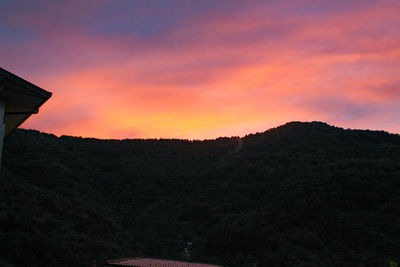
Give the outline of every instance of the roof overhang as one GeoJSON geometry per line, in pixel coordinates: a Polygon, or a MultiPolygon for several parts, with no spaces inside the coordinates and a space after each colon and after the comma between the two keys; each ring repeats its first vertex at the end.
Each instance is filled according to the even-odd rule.
{"type": "Polygon", "coordinates": [[[5,136],[6,136],[19,126],[29,117],[33,114],[38,113],[39,108],[51,97],[52,93],[48,92],[37,86],[1,68],[0,69],[0,97],[5,104],[5,136]]]}

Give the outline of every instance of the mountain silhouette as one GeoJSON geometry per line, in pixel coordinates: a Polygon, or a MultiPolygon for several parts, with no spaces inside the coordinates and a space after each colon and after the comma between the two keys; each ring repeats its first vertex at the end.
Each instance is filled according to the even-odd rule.
{"type": "Polygon", "coordinates": [[[60,137],[31,130],[17,130],[6,139],[0,181],[0,215],[1,235],[0,264],[15,266],[88,266],[95,258],[99,263],[106,259],[142,256],[180,260],[187,242],[192,242],[191,259],[197,262],[207,262],[232,266],[340,266],[387,266],[390,261],[400,263],[400,136],[381,131],[347,130],[319,122],[291,122],[263,133],[251,134],[241,138],[236,137],[199,141],[171,139],[149,139],[103,140],[65,136],[60,137]]]}

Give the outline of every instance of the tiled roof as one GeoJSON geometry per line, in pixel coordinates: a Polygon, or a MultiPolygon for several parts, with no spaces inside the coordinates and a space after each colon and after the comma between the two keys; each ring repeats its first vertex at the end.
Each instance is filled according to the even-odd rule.
{"type": "Polygon", "coordinates": [[[106,262],[110,266],[125,266],[146,267],[221,267],[223,266],[209,264],[197,263],[187,262],[168,260],[145,258],[137,257],[139,258],[130,258],[126,259],[110,260],[106,262]]]}

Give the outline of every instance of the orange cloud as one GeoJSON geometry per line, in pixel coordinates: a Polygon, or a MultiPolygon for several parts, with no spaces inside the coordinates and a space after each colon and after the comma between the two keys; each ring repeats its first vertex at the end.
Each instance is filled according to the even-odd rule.
{"type": "MultiPolygon", "coordinates": [[[[243,135],[250,132],[259,131],[293,120],[322,120],[347,127],[380,128],[398,132],[400,105],[400,27],[400,6],[394,2],[388,1],[386,5],[367,4],[363,7],[356,7],[312,12],[302,5],[281,4],[253,6],[234,14],[199,14],[183,19],[181,25],[170,30],[165,34],[145,38],[134,35],[118,36],[86,35],[84,29],[72,26],[67,28],[67,33],[52,31],[48,38],[51,44],[56,47],[55,51],[41,51],[44,59],[43,71],[31,73],[30,80],[54,92],[54,96],[43,108],[39,114],[26,122],[22,127],[33,128],[55,133],[106,138],[159,138],[163,137],[196,138],[212,138],[220,136],[243,135]],[[49,67],[53,55],[55,68],[49,67]]],[[[310,5],[318,7],[319,1],[309,1],[310,5]]],[[[30,47],[41,47],[40,41],[30,47]]]]}

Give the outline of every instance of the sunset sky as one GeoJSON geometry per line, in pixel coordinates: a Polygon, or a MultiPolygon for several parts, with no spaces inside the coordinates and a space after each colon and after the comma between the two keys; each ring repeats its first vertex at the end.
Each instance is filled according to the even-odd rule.
{"type": "Polygon", "coordinates": [[[367,1],[341,0],[330,1],[314,0],[284,1],[181,0],[91,1],[30,1],[2,0],[0,4],[0,66],[53,93],[52,98],[22,126],[55,134],[103,138],[182,138],[199,139],[241,135],[263,131],[290,121],[322,121],[345,128],[379,129],[400,133],[400,0],[367,1]]]}

